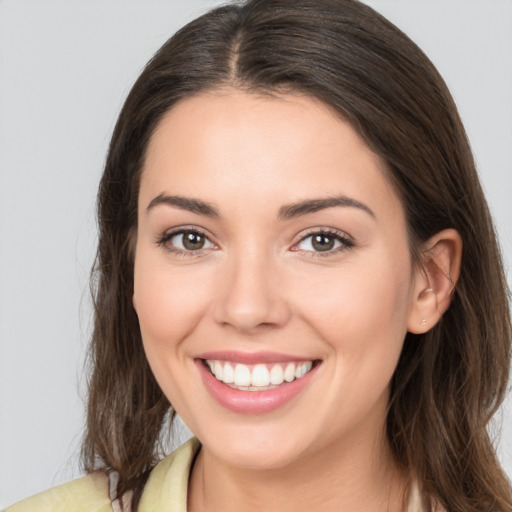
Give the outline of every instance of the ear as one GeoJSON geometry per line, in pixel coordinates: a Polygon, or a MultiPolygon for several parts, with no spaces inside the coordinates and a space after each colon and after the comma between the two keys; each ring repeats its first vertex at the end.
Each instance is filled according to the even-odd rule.
{"type": "Polygon", "coordinates": [[[408,320],[408,331],[417,334],[423,334],[432,328],[439,320],[450,305],[454,289],[460,274],[462,251],[462,240],[458,232],[453,229],[446,229],[436,234],[423,245],[421,255],[422,260],[418,269],[415,274],[415,280],[408,320]]]}

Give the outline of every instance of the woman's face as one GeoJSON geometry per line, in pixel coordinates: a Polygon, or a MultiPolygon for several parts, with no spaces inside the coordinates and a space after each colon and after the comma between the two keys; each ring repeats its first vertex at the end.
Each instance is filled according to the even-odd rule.
{"type": "Polygon", "coordinates": [[[247,467],[283,467],[306,456],[371,445],[382,436],[391,380],[413,312],[416,272],[412,266],[402,205],[387,179],[384,162],[366,147],[354,130],[318,101],[295,94],[272,98],[225,90],[181,100],[163,119],[150,142],[141,181],[135,264],[134,305],[138,315],[146,354],[159,385],[184,421],[212,455],[231,465],[247,467]]]}

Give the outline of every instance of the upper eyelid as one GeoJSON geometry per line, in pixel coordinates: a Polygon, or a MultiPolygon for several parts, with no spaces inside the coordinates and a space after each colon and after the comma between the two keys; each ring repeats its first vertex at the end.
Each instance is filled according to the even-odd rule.
{"type": "Polygon", "coordinates": [[[177,235],[181,233],[192,232],[198,233],[203,235],[211,241],[213,237],[207,229],[194,225],[182,225],[184,226],[179,226],[167,229],[162,231],[157,237],[159,239],[164,237],[168,238],[177,235]]]}
{"type": "Polygon", "coordinates": [[[333,236],[347,240],[349,240],[354,243],[354,238],[350,234],[345,231],[336,228],[326,227],[316,227],[314,228],[310,228],[300,233],[296,238],[295,244],[315,234],[324,234],[333,236]]]}

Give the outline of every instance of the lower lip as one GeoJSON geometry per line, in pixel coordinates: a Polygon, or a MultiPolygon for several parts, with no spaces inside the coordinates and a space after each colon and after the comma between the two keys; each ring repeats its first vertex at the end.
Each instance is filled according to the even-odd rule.
{"type": "Polygon", "coordinates": [[[216,379],[205,366],[202,360],[196,360],[202,379],[207,389],[213,397],[220,405],[229,410],[237,413],[250,414],[258,414],[273,411],[283,406],[289,402],[301,392],[308,384],[311,380],[319,365],[315,365],[306,375],[289,383],[286,382],[272,389],[261,391],[245,391],[232,388],[226,384],[216,379]]]}

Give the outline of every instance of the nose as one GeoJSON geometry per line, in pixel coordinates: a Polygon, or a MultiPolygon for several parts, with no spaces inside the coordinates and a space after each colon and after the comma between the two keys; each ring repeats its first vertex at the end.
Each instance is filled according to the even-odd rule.
{"type": "Polygon", "coordinates": [[[241,333],[252,334],[259,332],[262,328],[281,327],[287,323],[290,317],[290,309],[283,286],[282,274],[279,270],[279,265],[271,261],[270,257],[260,254],[245,254],[225,262],[225,267],[219,275],[219,290],[214,307],[214,317],[216,322],[225,326],[229,326],[241,333]]]}

